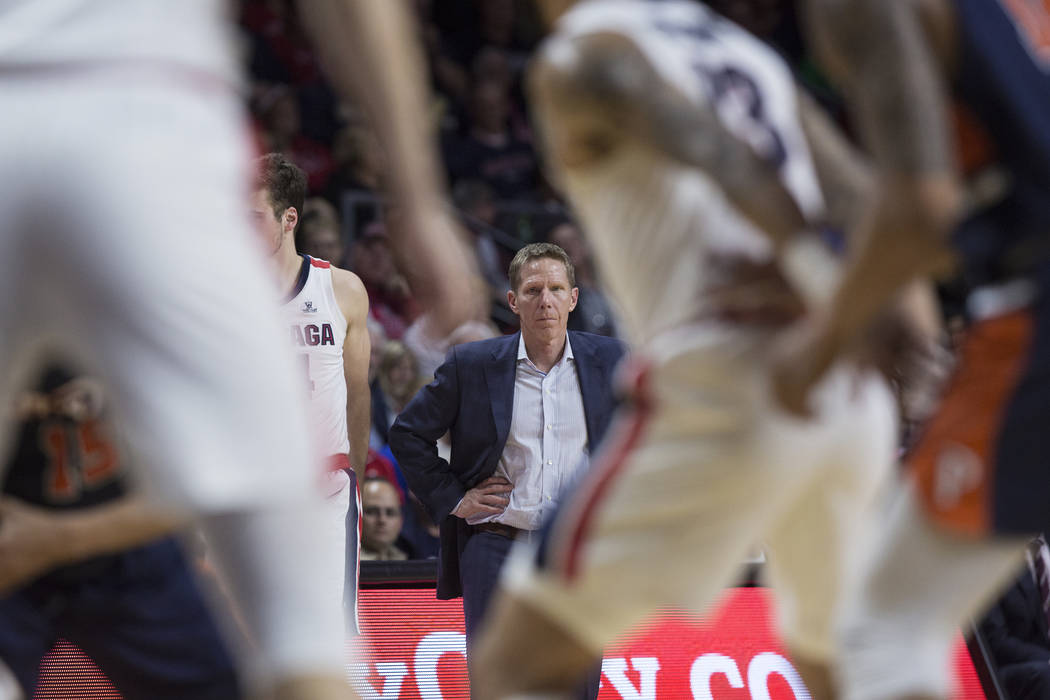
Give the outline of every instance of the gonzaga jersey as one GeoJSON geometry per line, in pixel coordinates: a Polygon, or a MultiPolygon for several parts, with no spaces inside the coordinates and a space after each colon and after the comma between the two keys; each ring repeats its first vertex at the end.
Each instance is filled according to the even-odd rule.
{"type": "Polygon", "coordinates": [[[289,325],[290,339],[298,354],[303,374],[302,379],[309,391],[311,428],[320,454],[327,456],[346,456],[349,450],[346,407],[347,393],[343,364],[343,345],[347,330],[347,322],[335,298],[330,263],[304,255],[295,287],[282,308],[283,315],[289,325]]]}
{"type": "MultiPolygon", "coordinates": [[[[704,316],[708,290],[725,283],[722,261],[739,256],[760,263],[772,260],[772,244],[726,198],[714,174],[678,162],[640,142],[624,144],[595,166],[568,171],[564,184],[589,234],[605,283],[618,303],[629,340],[639,346],[665,331],[692,323],[704,316]]],[[[824,205],[814,167],[798,120],[794,82],[782,60],[771,50],[732,23],[692,0],[591,0],[576,6],[559,21],[558,36],[573,38],[591,34],[617,34],[630,40],[648,60],[660,79],[699,106],[712,106],[728,131],[747,143],[774,168],[806,217],[817,218],[824,205]]]]}

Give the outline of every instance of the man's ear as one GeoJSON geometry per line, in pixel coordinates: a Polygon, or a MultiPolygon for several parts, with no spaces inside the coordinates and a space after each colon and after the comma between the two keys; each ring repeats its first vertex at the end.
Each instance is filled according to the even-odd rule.
{"type": "Polygon", "coordinates": [[[570,311],[574,310],[577,304],[578,300],[578,294],[579,292],[578,287],[573,287],[570,292],[571,300],[569,308],[569,312],[570,311]]]}
{"type": "Polygon", "coordinates": [[[516,304],[516,293],[512,290],[507,290],[507,296],[508,304],[511,310],[516,314],[518,314],[518,310],[516,304]]]}
{"type": "Polygon", "coordinates": [[[294,231],[298,222],[298,211],[293,207],[289,207],[284,212],[282,219],[282,229],[285,233],[294,231]]]}

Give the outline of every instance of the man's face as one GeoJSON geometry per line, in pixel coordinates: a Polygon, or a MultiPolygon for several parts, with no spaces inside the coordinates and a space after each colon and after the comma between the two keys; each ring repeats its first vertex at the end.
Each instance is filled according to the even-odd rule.
{"type": "Polygon", "coordinates": [[[520,270],[520,281],[517,290],[508,291],[508,301],[511,309],[520,319],[522,333],[527,343],[531,340],[549,342],[565,336],[569,312],[577,305],[578,289],[570,286],[565,266],[560,260],[549,258],[535,258],[525,263],[520,270]]]}
{"type": "Polygon", "coordinates": [[[330,262],[338,266],[342,263],[343,249],[342,241],[337,231],[327,226],[321,226],[315,228],[303,237],[304,252],[310,255],[330,262]]]}
{"type": "Polygon", "coordinates": [[[362,493],[362,545],[373,551],[379,551],[394,544],[400,533],[403,519],[399,497],[394,485],[382,480],[367,482],[362,493]]]}
{"type": "Polygon", "coordinates": [[[275,217],[268,193],[265,189],[259,189],[254,192],[251,200],[250,211],[255,229],[262,240],[266,253],[271,256],[275,255],[282,245],[284,232],[283,218],[275,217]]]}

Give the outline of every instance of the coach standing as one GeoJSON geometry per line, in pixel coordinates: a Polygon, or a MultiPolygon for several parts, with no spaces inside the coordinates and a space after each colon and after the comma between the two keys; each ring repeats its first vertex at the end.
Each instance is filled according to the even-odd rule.
{"type": "Polygon", "coordinates": [[[568,316],[578,300],[572,264],[563,250],[553,244],[529,244],[517,252],[508,270],[512,288],[508,293],[509,306],[520,319],[521,333],[453,347],[431,384],[421,390],[398,417],[390,431],[390,444],[411,488],[442,528],[437,597],[448,600],[462,595],[468,648],[478,628],[513,540],[530,537],[557,502],[559,492],[585,464],[607,428],[613,409],[612,374],[624,350],[616,339],[566,330],[568,316]],[[450,430],[452,449],[448,463],[438,456],[436,441],[450,430]]]}

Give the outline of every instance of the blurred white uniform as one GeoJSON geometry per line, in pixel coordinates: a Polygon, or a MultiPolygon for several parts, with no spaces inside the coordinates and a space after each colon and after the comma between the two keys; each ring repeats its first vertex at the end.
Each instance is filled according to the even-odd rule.
{"type": "Polygon", "coordinates": [[[10,396],[34,341],[57,342],[106,378],[151,493],[157,498],[213,517],[205,523],[259,640],[267,674],[294,668],[338,668],[342,640],[334,616],[311,603],[306,582],[316,565],[310,534],[317,524],[299,517],[317,497],[317,462],[310,447],[290,349],[272,304],[273,290],[247,216],[250,160],[224,3],[209,0],[0,0],[0,182],[0,246],[0,398],[10,396]]]}
{"type": "MultiPolygon", "coordinates": [[[[588,235],[606,288],[620,307],[627,337],[644,368],[634,385],[639,407],[620,416],[583,482],[565,503],[537,557],[518,550],[504,584],[561,622],[595,650],[660,605],[703,610],[736,575],[750,545],[763,541],[769,555],[769,572],[778,594],[781,631],[791,646],[819,659],[832,654],[831,622],[865,510],[894,461],[895,416],[892,398],[881,376],[843,366],[832,372],[817,393],[814,419],[803,422],[779,412],[769,391],[767,369],[772,338],[786,324],[748,320],[775,299],[734,275],[742,261],[757,270],[774,263],[772,245],[727,199],[714,174],[699,171],[639,142],[623,144],[594,167],[566,172],[565,187],[588,235]]],[[[793,81],[778,56],[744,32],[695,2],[582,2],[561,19],[554,38],[613,33],[633,41],[662,79],[699,105],[711,101],[728,130],[777,167],[783,182],[808,217],[821,213],[823,204],[813,165],[799,123],[793,81]]]]}

